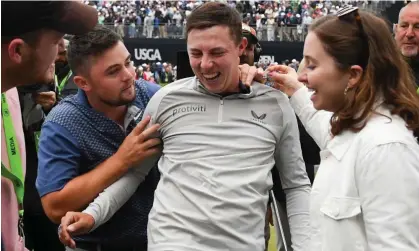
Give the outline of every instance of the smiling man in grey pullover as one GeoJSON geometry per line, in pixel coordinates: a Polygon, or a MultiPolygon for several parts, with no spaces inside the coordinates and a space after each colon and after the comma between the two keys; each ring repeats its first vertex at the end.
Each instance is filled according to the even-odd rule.
{"type": "MultiPolygon", "coordinates": [[[[265,217],[268,201],[268,193],[272,186],[271,170],[275,163],[279,170],[281,181],[287,197],[287,209],[294,251],[302,250],[309,236],[309,204],[310,182],[306,173],[301,151],[297,121],[287,98],[283,93],[255,82],[251,87],[244,86],[239,79],[239,57],[247,45],[247,40],[241,37],[241,20],[237,11],[222,3],[209,2],[195,9],[187,20],[187,42],[190,61],[195,77],[179,80],[163,88],[153,96],[143,114],[151,116],[152,123],[160,124],[160,136],[165,147],[158,163],[161,178],[155,193],[155,200],[149,216],[148,231],[148,250],[153,251],[171,250],[176,251],[233,251],[263,251],[265,244],[264,235],[265,217]]],[[[71,213],[62,220],[65,234],[74,231],[74,227],[91,231],[108,220],[130,197],[138,187],[143,172],[133,170],[104,191],[81,213],[71,213]],[[87,217],[93,220],[82,220],[87,217]]],[[[147,168],[141,165],[138,169],[147,168]]]]}

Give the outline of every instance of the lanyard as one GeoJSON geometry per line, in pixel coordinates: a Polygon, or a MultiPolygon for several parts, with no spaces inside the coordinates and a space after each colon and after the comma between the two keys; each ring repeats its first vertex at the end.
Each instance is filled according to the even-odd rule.
{"type": "MultiPolygon", "coordinates": [[[[71,69],[66,76],[67,77],[64,77],[58,86],[58,89],[60,95],[62,91],[67,83],[68,80],[72,74],[72,73],[71,69]]],[[[58,84],[58,79],[56,75],[55,74],[55,79],[58,84]]]]}
{"type": "Polygon", "coordinates": [[[39,149],[39,143],[41,131],[35,131],[34,134],[34,139],[36,150],[37,153],[39,149]]]}
{"type": "Polygon", "coordinates": [[[24,189],[24,180],[20,153],[14,128],[8,104],[6,99],[6,95],[2,92],[2,104],[1,106],[3,123],[5,135],[7,150],[10,166],[10,170],[5,167],[3,162],[1,172],[2,176],[11,180],[13,184],[17,199],[17,200],[20,205],[23,203],[24,189]]]}

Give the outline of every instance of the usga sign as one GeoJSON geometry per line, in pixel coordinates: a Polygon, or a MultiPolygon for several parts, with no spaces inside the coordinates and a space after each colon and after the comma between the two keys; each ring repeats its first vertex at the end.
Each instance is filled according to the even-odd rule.
{"type": "Polygon", "coordinates": [[[162,61],[159,49],[151,49],[139,48],[141,49],[136,48],[134,51],[135,55],[135,59],[138,60],[157,61],[155,60],[162,61]]]}

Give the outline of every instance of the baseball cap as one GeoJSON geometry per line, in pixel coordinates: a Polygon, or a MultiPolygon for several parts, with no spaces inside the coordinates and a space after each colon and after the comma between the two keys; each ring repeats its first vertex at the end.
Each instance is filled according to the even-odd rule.
{"type": "Polygon", "coordinates": [[[94,28],[98,21],[98,15],[96,9],[79,1],[1,1],[1,30],[2,36],[11,37],[17,37],[23,34],[45,28],[51,29],[66,34],[83,34],[94,28]]]}
{"type": "Polygon", "coordinates": [[[242,23],[242,35],[248,39],[249,43],[253,44],[257,44],[258,43],[258,39],[256,35],[256,31],[251,27],[248,25],[244,23],[242,23]]]}

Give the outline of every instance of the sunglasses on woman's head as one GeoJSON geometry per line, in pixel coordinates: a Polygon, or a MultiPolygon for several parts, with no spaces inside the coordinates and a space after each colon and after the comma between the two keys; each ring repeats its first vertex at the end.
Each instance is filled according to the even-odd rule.
{"type": "Polygon", "coordinates": [[[366,57],[366,61],[361,66],[365,69],[367,65],[369,54],[369,50],[368,37],[366,33],[365,32],[359,12],[358,7],[355,7],[347,5],[337,11],[336,15],[339,19],[339,20],[347,22],[352,24],[356,23],[359,29],[361,38],[364,40],[365,49],[364,53],[366,57]]]}

